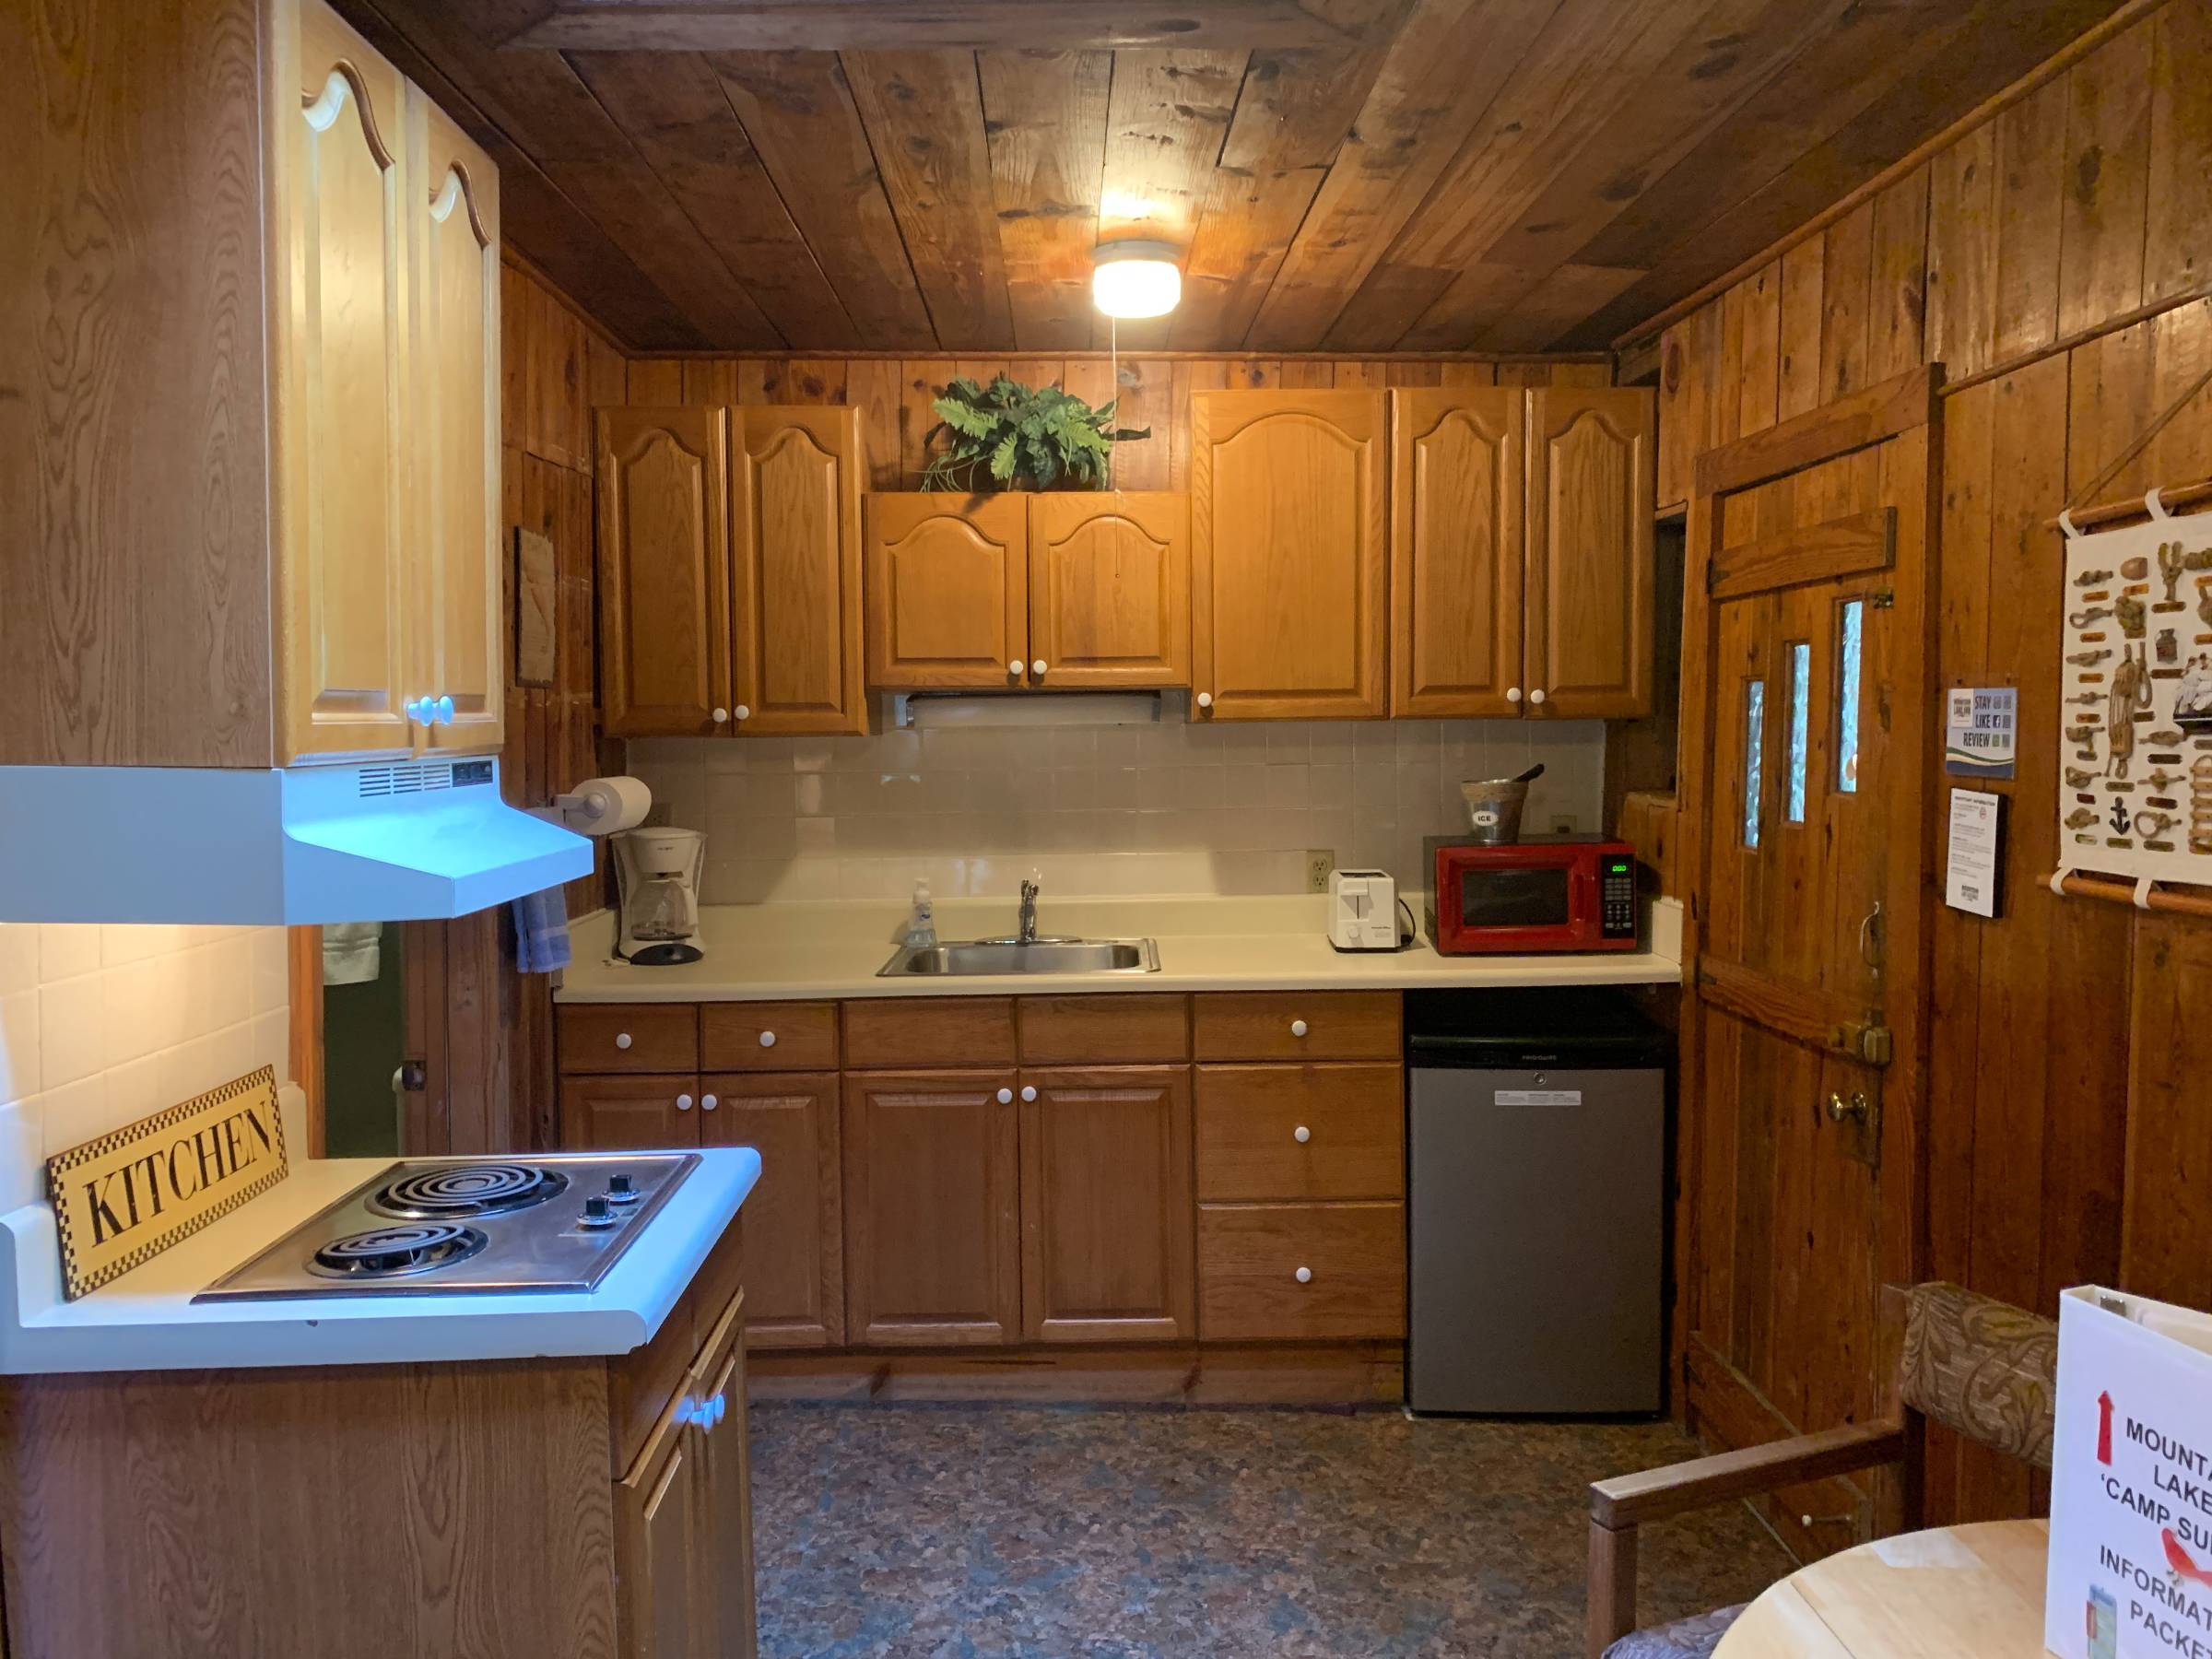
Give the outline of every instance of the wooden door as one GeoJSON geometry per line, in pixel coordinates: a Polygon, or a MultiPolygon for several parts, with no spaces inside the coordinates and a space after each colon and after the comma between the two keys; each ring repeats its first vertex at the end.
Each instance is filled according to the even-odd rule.
{"type": "Polygon", "coordinates": [[[1199,719],[1315,719],[1376,717],[1386,712],[1385,396],[1382,392],[1265,390],[1209,392],[1193,397],[1192,481],[1194,708],[1199,719]]]}
{"type": "Polygon", "coordinates": [[[1391,712],[1396,716],[1496,717],[1519,714],[1523,700],[1524,419],[1526,394],[1516,388],[1420,388],[1391,391],[1392,524],[1390,552],[1393,623],[1391,712]]]}
{"type": "MultiPolygon", "coordinates": [[[[1690,511],[1684,677],[1683,807],[1691,880],[1687,943],[1697,971],[1681,1039],[1685,1188],[1696,1196],[1686,1307],[1692,1420],[1725,1443],[1865,1421],[1890,1408],[1891,1379],[1877,1338],[1878,1287],[1915,1279],[1925,967],[1921,911],[1930,686],[1934,377],[1924,370],[1701,456],[1690,511]]],[[[1859,1506],[1828,1504],[1809,1534],[1791,1511],[1787,1534],[1816,1554],[1853,1541],[1859,1506]]]]}
{"type": "Polygon", "coordinates": [[[699,1079],[689,1075],[667,1074],[564,1077],[560,1088],[562,1145],[570,1150],[620,1150],[697,1147],[700,1143],[698,1101],[699,1079]]]}
{"type": "Polygon", "coordinates": [[[709,1147],[750,1146],[762,1156],[762,1176],[746,1202],[747,1343],[754,1347],[837,1347],[844,1341],[844,1298],[839,1087],[835,1073],[730,1073],[701,1077],[700,1142],[709,1147]]]}
{"type": "MultiPolygon", "coordinates": [[[[718,1420],[706,1429],[700,1445],[701,1575],[705,1652],[715,1659],[755,1659],[758,1630],[756,1572],[752,1535],[746,1389],[745,1343],[735,1341],[703,1382],[700,1397],[714,1402],[718,1420]]],[[[757,1272],[758,1257],[747,1252],[747,1280],[757,1272]]]]}
{"type": "Polygon", "coordinates": [[[868,729],[862,658],[861,498],[867,476],[860,408],[773,406],[739,408],[737,525],[733,543],[734,729],[739,734],[863,734],[868,729]]]}
{"type": "Polygon", "coordinates": [[[1006,1343],[1015,1339],[1021,1313],[1018,1112],[1011,1071],[859,1073],[844,1078],[843,1166],[847,1242],[847,1334],[854,1345],[948,1346],[1006,1343]]]}
{"type": "Polygon", "coordinates": [[[997,689],[1025,685],[1028,678],[1028,518],[1026,498],[1016,494],[967,498],[943,494],[876,492],[868,498],[866,606],[868,680],[872,685],[897,689],[964,688],[997,689]]]}
{"type": "Polygon", "coordinates": [[[1182,1341],[1194,1337],[1190,1072],[1186,1066],[1025,1070],[1021,1076],[1022,1329],[1025,1339],[1042,1342],[1182,1341]]]}
{"type": "Polygon", "coordinates": [[[1177,492],[1117,492],[1094,494],[1070,492],[1035,495],[1030,501],[1030,643],[1031,677],[1038,686],[1154,688],[1190,684],[1188,497],[1177,492]]]}
{"type": "Polygon", "coordinates": [[[724,1659],[711,1642],[703,1544],[702,1488],[699,1474],[700,1430],[671,1424],[658,1447],[641,1459],[640,1468],[616,1487],[617,1608],[625,1659],[724,1659]]]}
{"type": "Polygon", "coordinates": [[[1650,390],[1551,388],[1528,392],[1525,710],[1529,715],[1565,718],[1631,718],[1651,713],[1653,625],[1655,398],[1650,390]]]}
{"type": "Polygon", "coordinates": [[[733,700],[730,653],[730,490],[727,411],[716,407],[606,408],[597,412],[598,587],[602,721],[607,735],[700,735],[726,729],[733,700]]]}
{"type": "Polygon", "coordinates": [[[449,751],[496,750],[502,746],[506,684],[500,558],[500,275],[498,173],[488,157],[427,97],[409,100],[415,399],[417,506],[422,524],[414,610],[418,685],[426,696],[453,699],[452,719],[418,728],[429,747],[449,751]]]}
{"type": "Polygon", "coordinates": [[[407,230],[415,210],[404,152],[404,79],[318,0],[303,0],[297,12],[297,103],[282,118],[281,211],[291,248],[283,278],[291,288],[275,335],[285,381],[276,418],[285,486],[278,521],[281,538],[283,750],[286,759],[410,751],[416,734],[403,705],[424,690],[409,682],[410,544],[414,535],[411,389],[406,382],[408,321],[407,230]]]}

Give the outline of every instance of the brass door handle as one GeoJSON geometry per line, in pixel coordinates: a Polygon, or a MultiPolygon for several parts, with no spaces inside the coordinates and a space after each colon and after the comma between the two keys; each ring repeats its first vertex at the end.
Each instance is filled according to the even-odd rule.
{"type": "Polygon", "coordinates": [[[1851,1119],[1865,1124],[1869,1120],[1870,1103],[1865,1092],[1854,1091],[1847,1100],[1841,1093],[1831,1092],[1828,1098],[1827,1113],[1831,1122],[1840,1124],[1851,1119]]]}

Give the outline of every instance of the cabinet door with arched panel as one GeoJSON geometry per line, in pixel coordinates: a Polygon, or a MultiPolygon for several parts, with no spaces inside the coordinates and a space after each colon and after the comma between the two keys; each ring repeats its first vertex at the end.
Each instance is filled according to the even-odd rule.
{"type": "Polygon", "coordinates": [[[502,744],[505,681],[500,606],[500,258],[498,175],[488,156],[426,98],[410,100],[409,148],[412,230],[416,506],[422,522],[415,582],[416,673],[410,683],[436,700],[438,719],[419,728],[441,751],[496,749],[502,744]]]}
{"type": "Polygon", "coordinates": [[[862,659],[861,498],[867,473],[862,433],[863,409],[835,406],[758,406],[739,408],[732,594],[735,684],[744,716],[735,724],[738,735],[863,734],[868,728],[862,659]]]}
{"type": "Polygon", "coordinates": [[[1527,634],[1524,655],[1529,715],[1565,718],[1637,718],[1651,713],[1653,642],[1654,394],[1648,390],[1550,387],[1529,392],[1527,473],[1527,634]]]}
{"type": "Polygon", "coordinates": [[[1177,492],[1045,493],[1030,500],[1030,676],[1041,687],[1145,688],[1184,686],[1190,682],[1188,498],[1177,492]]]}
{"type": "Polygon", "coordinates": [[[966,499],[951,493],[877,492],[868,501],[866,618],[868,680],[888,689],[1007,688],[1028,685],[1028,518],[1025,498],[1012,493],[966,499]]]}
{"type": "Polygon", "coordinates": [[[414,204],[404,135],[408,92],[404,78],[325,6],[278,7],[279,84],[288,67],[298,98],[278,112],[277,218],[289,245],[276,285],[284,296],[272,338],[278,360],[279,532],[288,545],[280,568],[284,759],[409,751],[418,734],[406,706],[424,690],[412,685],[408,623],[413,516],[408,365],[408,230],[414,204]]]}
{"type": "Polygon", "coordinates": [[[1398,716],[1492,717],[1515,715],[1523,700],[1524,581],[1523,491],[1524,393],[1518,388],[1403,388],[1392,391],[1392,714],[1398,716]]]}

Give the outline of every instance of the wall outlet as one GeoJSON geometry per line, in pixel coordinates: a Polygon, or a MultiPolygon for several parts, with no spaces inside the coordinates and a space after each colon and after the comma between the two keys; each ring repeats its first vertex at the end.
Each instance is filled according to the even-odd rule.
{"type": "Polygon", "coordinates": [[[1551,834],[1558,836],[1571,835],[1577,832],[1577,820],[1571,814],[1554,815],[1551,825],[1551,834]]]}
{"type": "Polygon", "coordinates": [[[1329,888],[1329,879],[1335,867],[1335,860],[1333,849],[1308,850],[1305,856],[1306,867],[1307,891],[1313,893],[1326,893],[1329,888]]]}

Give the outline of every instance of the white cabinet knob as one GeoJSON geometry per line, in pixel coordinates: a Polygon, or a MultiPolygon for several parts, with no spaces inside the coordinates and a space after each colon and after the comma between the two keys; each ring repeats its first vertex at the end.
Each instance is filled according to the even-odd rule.
{"type": "Polygon", "coordinates": [[[1312,1282],[1312,1275],[1310,1267],[1302,1265],[1296,1269],[1295,1277],[1300,1284],[1306,1284],[1312,1282]]]}
{"type": "Polygon", "coordinates": [[[632,1038],[630,1034],[625,1031],[618,1033],[615,1039],[615,1046],[619,1050],[628,1051],[632,1045],[632,1038]]]}
{"type": "Polygon", "coordinates": [[[735,720],[742,722],[750,718],[751,712],[748,706],[742,704],[737,704],[734,711],[735,720]]]}
{"type": "Polygon", "coordinates": [[[1508,688],[1505,695],[1509,703],[1519,704],[1523,700],[1524,694],[1520,687],[1515,686],[1508,688]]]}
{"type": "Polygon", "coordinates": [[[691,1110],[694,1102],[691,1095],[688,1093],[679,1093],[676,1098],[676,1107],[680,1112],[686,1112],[691,1110]]]}
{"type": "Polygon", "coordinates": [[[1290,1031],[1293,1036],[1302,1038],[1307,1034],[1309,1030],[1307,1022],[1302,1019],[1293,1019],[1290,1023],[1290,1031]]]}
{"type": "Polygon", "coordinates": [[[713,1400],[713,1422],[718,1424],[725,1418],[727,1412],[727,1402],[725,1394],[718,1392],[713,1400]]]}
{"type": "Polygon", "coordinates": [[[1030,664],[1030,670],[1033,676],[1041,677],[1046,674],[1048,666],[1047,662],[1042,659],[1037,659],[1030,664]]]}
{"type": "Polygon", "coordinates": [[[434,717],[437,724],[452,724],[455,714],[455,707],[454,700],[451,694],[440,696],[434,706],[434,717]]]}
{"type": "Polygon", "coordinates": [[[1009,676],[1018,677],[1023,671],[1023,663],[1018,659],[1012,659],[1007,664],[1007,672],[1009,676]]]}
{"type": "Polygon", "coordinates": [[[1033,1102],[1037,1098],[1037,1088],[1033,1086],[1024,1085],[1020,1090],[1020,1098],[1025,1102],[1033,1102]]]}
{"type": "Polygon", "coordinates": [[[712,1112],[717,1109],[719,1104],[718,1096],[712,1093],[704,1093],[700,1099],[700,1106],[703,1111],[712,1112]]]}
{"type": "Polygon", "coordinates": [[[1294,1140],[1301,1145],[1310,1142],[1312,1135],[1310,1128],[1302,1124],[1294,1128],[1294,1140]]]}
{"type": "Polygon", "coordinates": [[[759,1045],[763,1048],[772,1048],[776,1043],[778,1035],[771,1030],[764,1030],[759,1035],[759,1045]]]}
{"type": "Polygon", "coordinates": [[[1214,700],[1212,694],[1207,692],[1199,692],[1195,698],[1196,704],[1201,710],[1211,708],[1214,700]]]}
{"type": "Polygon", "coordinates": [[[1007,1088],[1001,1088],[996,1092],[996,1100],[1001,1103],[1010,1103],[1014,1097],[1011,1089],[1007,1088]]]}
{"type": "Polygon", "coordinates": [[[1546,693],[1542,688],[1532,689],[1529,695],[1529,700],[1532,705],[1542,705],[1546,700],[1546,693]]]}
{"type": "Polygon", "coordinates": [[[727,708],[716,707],[712,712],[711,717],[713,724],[725,724],[729,718],[727,708]]]}

